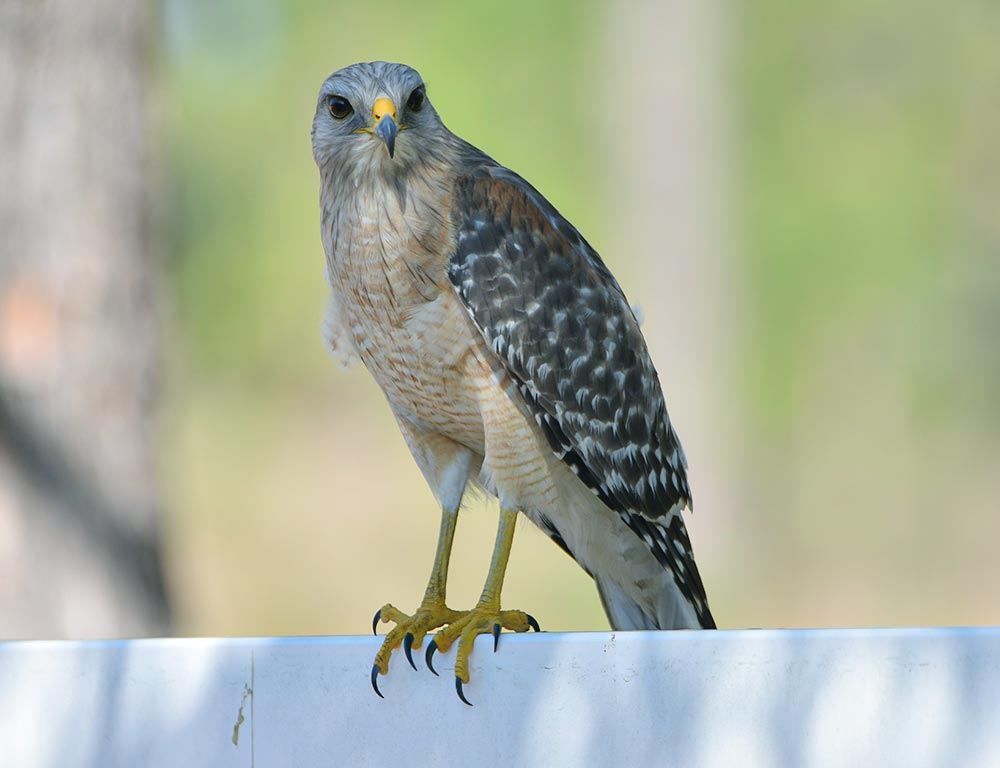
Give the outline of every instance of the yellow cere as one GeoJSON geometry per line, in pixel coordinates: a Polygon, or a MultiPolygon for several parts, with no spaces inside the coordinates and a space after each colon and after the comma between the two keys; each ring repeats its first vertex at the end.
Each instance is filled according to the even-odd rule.
{"type": "Polygon", "coordinates": [[[395,105],[391,99],[385,97],[381,97],[375,101],[373,108],[373,118],[377,124],[386,114],[394,120],[396,119],[396,109],[395,105]]]}

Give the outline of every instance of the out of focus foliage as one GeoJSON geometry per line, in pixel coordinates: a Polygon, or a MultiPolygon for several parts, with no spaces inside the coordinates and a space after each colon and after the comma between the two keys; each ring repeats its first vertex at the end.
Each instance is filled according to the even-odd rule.
{"type": "Polygon", "coordinates": [[[753,507],[760,538],[768,538],[770,579],[794,572],[798,604],[814,623],[994,623],[1000,604],[993,595],[1000,578],[991,543],[1000,532],[1000,254],[1000,51],[1000,6],[984,0],[951,3],[889,2],[760,3],[742,13],[742,71],[739,75],[745,172],[739,194],[744,232],[746,294],[752,307],[745,351],[746,412],[754,445],[753,507]]]}

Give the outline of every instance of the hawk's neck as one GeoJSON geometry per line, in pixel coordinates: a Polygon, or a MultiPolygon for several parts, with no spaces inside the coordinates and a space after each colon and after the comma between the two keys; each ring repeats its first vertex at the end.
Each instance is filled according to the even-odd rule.
{"type": "Polygon", "coordinates": [[[398,326],[416,306],[434,300],[449,286],[446,274],[447,261],[454,248],[451,219],[452,184],[448,173],[413,173],[397,177],[384,177],[374,174],[355,185],[350,183],[324,190],[324,197],[331,202],[328,210],[324,205],[324,216],[330,223],[323,228],[331,287],[350,299],[345,304],[368,316],[351,318],[354,323],[363,321],[381,326],[398,326]]]}

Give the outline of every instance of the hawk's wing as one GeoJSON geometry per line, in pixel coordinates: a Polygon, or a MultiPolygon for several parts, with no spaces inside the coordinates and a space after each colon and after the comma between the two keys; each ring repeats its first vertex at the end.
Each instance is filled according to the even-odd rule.
{"type": "Polygon", "coordinates": [[[685,454],[671,425],[658,379],[636,320],[616,280],[582,236],[527,182],[503,167],[483,166],[458,179],[452,211],[458,234],[457,248],[449,263],[449,276],[479,330],[514,381],[557,456],[562,460],[647,543],[659,561],[672,570],[681,589],[699,610],[708,610],[680,510],[690,503],[685,454]]]}

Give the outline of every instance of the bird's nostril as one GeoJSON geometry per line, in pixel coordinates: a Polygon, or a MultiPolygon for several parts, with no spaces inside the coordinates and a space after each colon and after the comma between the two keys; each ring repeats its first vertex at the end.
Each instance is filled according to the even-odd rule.
{"type": "Polygon", "coordinates": [[[376,122],[381,120],[385,115],[395,119],[396,115],[396,111],[395,106],[391,99],[383,97],[377,100],[373,106],[373,117],[376,122]]]}

